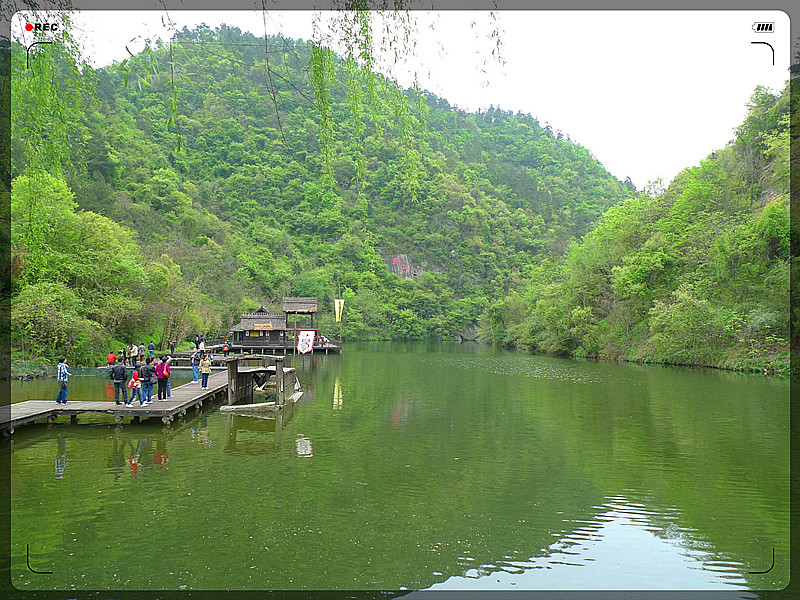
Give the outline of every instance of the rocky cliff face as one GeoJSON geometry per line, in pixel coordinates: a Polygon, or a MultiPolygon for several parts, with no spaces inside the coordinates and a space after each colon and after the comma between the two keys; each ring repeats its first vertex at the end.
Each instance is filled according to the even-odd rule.
{"type": "Polygon", "coordinates": [[[462,342],[465,341],[477,341],[478,335],[477,331],[477,327],[473,325],[466,328],[459,333],[460,338],[462,342]]]}

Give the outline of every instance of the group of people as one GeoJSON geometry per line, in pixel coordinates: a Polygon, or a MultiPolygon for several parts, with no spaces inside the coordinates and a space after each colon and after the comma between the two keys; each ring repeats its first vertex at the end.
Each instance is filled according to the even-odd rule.
{"type": "MultiPolygon", "coordinates": [[[[138,345],[134,343],[129,347],[123,347],[116,355],[112,350],[107,356],[107,366],[113,366],[119,357],[122,364],[135,367],[140,363],[144,363],[147,358],[155,360],[156,352],[156,346],[152,340],[146,347],[144,343],[138,345]]],[[[175,342],[169,341],[170,351],[170,357],[174,356],[175,346],[175,342]]]]}
{"type": "MultiPolygon", "coordinates": [[[[206,352],[206,339],[204,335],[196,335],[194,341],[195,347],[195,351],[199,351],[201,355],[206,352]]],[[[228,342],[227,337],[223,336],[222,339],[222,350],[225,357],[229,356],[230,349],[230,345],[228,342]]]]}
{"type": "MultiPolygon", "coordinates": [[[[166,355],[161,355],[156,363],[152,357],[147,357],[142,364],[134,366],[132,376],[128,380],[128,370],[121,357],[116,357],[109,374],[114,386],[114,398],[117,405],[123,404],[127,407],[133,407],[133,403],[137,398],[141,407],[152,403],[153,388],[157,386],[157,400],[165,400],[172,397],[170,383],[171,369],[169,364],[173,357],[166,355]],[[128,395],[129,388],[131,392],[129,399],[128,395]]],[[[190,357],[193,373],[193,383],[202,383],[202,389],[208,389],[208,381],[211,371],[212,360],[209,354],[196,351],[190,357]]],[[[57,374],[59,390],[56,400],[56,404],[67,404],[68,380],[71,375],[65,356],[59,358],[57,374]]]]}
{"type": "Polygon", "coordinates": [[[148,405],[152,403],[153,388],[157,385],[157,400],[165,400],[171,397],[171,389],[170,382],[171,370],[169,364],[173,357],[166,355],[161,355],[154,366],[154,358],[149,357],[145,358],[144,363],[139,366],[135,366],[130,380],[128,380],[128,372],[122,358],[118,357],[110,372],[110,377],[113,382],[115,403],[119,405],[123,403],[127,407],[132,407],[134,400],[138,399],[140,406],[148,405]],[[131,396],[128,400],[127,389],[131,389],[131,396]],[[123,402],[118,401],[121,392],[123,402]]]}
{"type": "MultiPolygon", "coordinates": [[[[144,343],[138,345],[133,344],[128,348],[123,346],[118,355],[111,351],[107,357],[107,366],[111,367],[110,376],[114,386],[114,398],[117,405],[123,404],[131,408],[137,398],[141,407],[152,403],[153,388],[157,388],[157,400],[165,400],[171,397],[170,375],[171,371],[169,364],[174,359],[175,342],[170,342],[170,355],[161,355],[156,359],[156,347],[152,340],[146,347],[144,343]],[[127,366],[133,367],[133,372],[129,380],[127,366]],[[131,390],[129,399],[127,390],[131,390]],[[122,403],[119,398],[121,391],[122,403]]],[[[195,349],[190,358],[193,374],[193,383],[201,383],[203,389],[208,389],[208,380],[211,373],[212,357],[205,350],[205,337],[197,335],[195,339],[195,349]]],[[[58,363],[57,378],[59,389],[56,404],[67,404],[68,381],[71,374],[65,356],[61,356],[58,363]]],[[[222,350],[227,357],[229,349],[226,339],[222,350]]]]}
{"type": "Polygon", "coordinates": [[[208,381],[211,371],[211,358],[208,353],[203,352],[197,347],[190,357],[190,362],[193,372],[193,379],[192,383],[196,383],[201,382],[201,389],[208,389],[208,381]],[[197,379],[199,375],[201,379],[197,379]]]}

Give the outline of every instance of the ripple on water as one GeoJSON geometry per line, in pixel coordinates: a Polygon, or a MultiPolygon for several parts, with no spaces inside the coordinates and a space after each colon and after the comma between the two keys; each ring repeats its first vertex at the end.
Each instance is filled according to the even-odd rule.
{"type": "Polygon", "coordinates": [[[606,365],[599,365],[591,361],[537,356],[522,354],[513,354],[505,356],[488,356],[450,355],[443,354],[419,357],[429,364],[438,368],[448,368],[473,371],[478,370],[496,375],[539,379],[586,384],[623,383],[636,386],[641,384],[637,379],[619,371],[609,371],[606,365]]]}
{"type": "Polygon", "coordinates": [[[553,534],[557,539],[539,555],[520,560],[507,555],[501,560],[478,566],[469,565],[463,574],[434,585],[431,589],[513,589],[570,589],[747,589],[747,582],[742,575],[745,569],[743,563],[706,551],[702,542],[691,541],[691,529],[678,527],[669,521],[677,516],[677,509],[654,510],[641,503],[628,502],[624,496],[613,496],[594,508],[601,511],[594,520],[563,520],[566,525],[578,525],[567,533],[553,534]],[[667,525],[658,524],[666,519],[667,525]]]}

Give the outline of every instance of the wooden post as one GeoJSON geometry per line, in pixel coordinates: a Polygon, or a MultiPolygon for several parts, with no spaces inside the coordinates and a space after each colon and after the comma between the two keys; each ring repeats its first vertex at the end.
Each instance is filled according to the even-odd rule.
{"type": "Polygon", "coordinates": [[[236,384],[238,376],[238,357],[228,361],[227,368],[228,366],[228,405],[233,405],[236,401],[236,384]]]}

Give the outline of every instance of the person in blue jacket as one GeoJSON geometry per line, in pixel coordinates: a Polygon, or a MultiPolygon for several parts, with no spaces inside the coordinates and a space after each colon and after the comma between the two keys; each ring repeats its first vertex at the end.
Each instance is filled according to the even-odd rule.
{"type": "Polygon", "coordinates": [[[199,350],[196,349],[192,354],[190,358],[190,363],[192,367],[193,375],[193,383],[198,383],[199,379],[199,364],[201,359],[199,350]]]}
{"type": "Polygon", "coordinates": [[[60,388],[57,396],[56,403],[59,404],[67,404],[68,383],[68,379],[71,374],[68,369],[66,356],[61,356],[58,363],[57,380],[60,388]]]}

